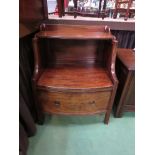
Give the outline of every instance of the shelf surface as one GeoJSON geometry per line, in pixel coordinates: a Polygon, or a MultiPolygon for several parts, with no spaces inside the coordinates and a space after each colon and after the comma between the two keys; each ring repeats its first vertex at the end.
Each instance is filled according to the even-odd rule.
{"type": "Polygon", "coordinates": [[[103,69],[105,68],[93,67],[86,68],[80,67],[56,67],[58,68],[49,69],[45,69],[38,81],[37,83],[37,87],[50,89],[67,90],[81,90],[100,89],[104,89],[108,88],[111,89],[113,85],[111,79],[109,78],[107,70],[103,69]]]}
{"type": "Polygon", "coordinates": [[[119,48],[117,50],[117,56],[122,63],[129,69],[127,70],[135,70],[135,53],[133,49],[129,49],[119,48]]]}
{"type": "Polygon", "coordinates": [[[42,38],[51,38],[68,39],[104,39],[108,40],[109,39],[113,39],[114,37],[109,30],[109,32],[107,32],[103,29],[106,27],[102,26],[88,26],[81,25],[83,26],[71,25],[63,25],[59,24],[61,25],[56,25],[46,26],[45,30],[41,31],[36,34],[37,37],[42,38]]]}

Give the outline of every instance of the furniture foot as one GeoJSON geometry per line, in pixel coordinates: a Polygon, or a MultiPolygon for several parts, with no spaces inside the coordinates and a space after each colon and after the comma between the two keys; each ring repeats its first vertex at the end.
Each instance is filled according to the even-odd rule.
{"type": "Polygon", "coordinates": [[[114,13],[113,18],[116,19],[117,18],[117,14],[114,13]]]}
{"type": "Polygon", "coordinates": [[[104,118],[104,123],[107,124],[109,123],[110,113],[110,111],[107,111],[104,118]]]}
{"type": "Polygon", "coordinates": [[[114,113],[114,117],[117,118],[121,118],[122,117],[122,113],[114,113]]]}
{"type": "Polygon", "coordinates": [[[122,111],[119,107],[119,110],[118,108],[114,103],[113,110],[113,116],[116,118],[121,118],[122,116],[122,111]]]}
{"type": "Polygon", "coordinates": [[[105,17],[105,13],[102,14],[102,19],[106,18],[105,17]]]}
{"type": "Polygon", "coordinates": [[[43,125],[45,120],[45,115],[42,113],[41,115],[40,113],[37,119],[37,123],[40,125],[43,125]]]}
{"type": "Polygon", "coordinates": [[[124,20],[127,21],[128,17],[125,17],[124,20]]]}

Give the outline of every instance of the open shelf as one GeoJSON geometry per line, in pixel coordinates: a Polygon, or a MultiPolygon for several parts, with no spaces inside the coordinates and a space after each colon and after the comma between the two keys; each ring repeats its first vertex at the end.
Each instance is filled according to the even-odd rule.
{"type": "Polygon", "coordinates": [[[43,112],[47,112],[50,114],[73,115],[90,115],[105,112],[105,116],[104,121],[106,124],[108,123],[115,94],[118,82],[115,73],[115,62],[117,45],[117,41],[113,35],[112,35],[108,26],[100,25],[95,26],[89,25],[71,25],[57,24],[59,25],[42,24],[40,27],[40,32],[36,34],[33,40],[33,45],[35,61],[33,80],[33,88],[35,96],[34,97],[36,102],[40,108],[38,113],[42,110],[43,112]]]}
{"type": "Polygon", "coordinates": [[[108,75],[108,73],[106,69],[99,67],[67,67],[62,66],[64,67],[60,67],[45,69],[39,79],[37,83],[37,86],[40,88],[44,88],[58,90],[75,90],[79,91],[86,90],[94,90],[98,89],[101,90],[108,89],[112,89],[113,84],[108,75]]]}

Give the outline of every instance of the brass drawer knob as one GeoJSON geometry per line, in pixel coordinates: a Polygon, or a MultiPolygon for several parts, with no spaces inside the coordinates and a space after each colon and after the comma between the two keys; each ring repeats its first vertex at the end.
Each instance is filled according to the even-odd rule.
{"type": "Polygon", "coordinates": [[[95,101],[90,101],[89,104],[94,105],[95,105],[95,101]]]}
{"type": "Polygon", "coordinates": [[[54,105],[57,107],[60,107],[60,101],[54,101],[54,105]]]}

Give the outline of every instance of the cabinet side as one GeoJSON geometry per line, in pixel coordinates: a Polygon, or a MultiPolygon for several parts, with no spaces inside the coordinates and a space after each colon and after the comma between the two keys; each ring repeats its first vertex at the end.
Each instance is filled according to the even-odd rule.
{"type": "Polygon", "coordinates": [[[108,46],[107,51],[107,55],[106,59],[107,57],[106,65],[107,63],[107,67],[109,74],[109,75],[113,83],[113,88],[110,101],[109,102],[108,109],[111,110],[112,108],[115,96],[118,84],[118,80],[115,72],[115,68],[116,56],[117,47],[118,41],[114,38],[111,43],[111,46],[108,46]]]}
{"type": "Polygon", "coordinates": [[[42,70],[41,60],[39,46],[39,39],[35,36],[32,41],[33,46],[34,58],[34,71],[32,81],[35,83],[39,78],[41,74],[42,70]]]}
{"type": "Polygon", "coordinates": [[[42,124],[43,124],[44,120],[44,116],[42,108],[43,107],[39,104],[37,103],[39,103],[37,97],[37,93],[36,84],[43,70],[42,68],[41,61],[39,46],[39,39],[35,36],[32,41],[33,46],[34,58],[34,71],[32,79],[32,86],[34,99],[36,108],[37,116],[37,123],[42,124]]]}

